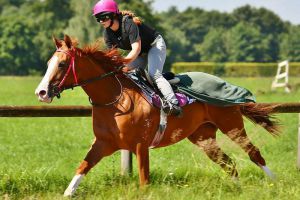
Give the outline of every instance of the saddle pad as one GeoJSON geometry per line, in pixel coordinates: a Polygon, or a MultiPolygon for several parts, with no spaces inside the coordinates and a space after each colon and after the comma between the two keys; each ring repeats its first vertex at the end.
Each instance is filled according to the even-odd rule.
{"type": "Polygon", "coordinates": [[[228,106],[256,101],[255,96],[248,90],[242,87],[236,86],[229,83],[220,78],[206,73],[200,72],[187,72],[176,75],[180,80],[180,82],[176,84],[178,91],[183,93],[201,102],[204,102],[210,104],[221,106],[228,106]]]}
{"type": "MultiPolygon", "coordinates": [[[[161,108],[162,104],[162,101],[160,96],[156,90],[155,90],[151,84],[147,82],[147,80],[139,75],[136,74],[134,70],[133,72],[132,72],[125,74],[128,78],[132,80],[141,90],[149,103],[159,108],[161,108]]],[[[179,106],[183,107],[184,106],[188,104],[190,104],[196,101],[195,99],[189,97],[184,94],[180,93],[175,93],[175,95],[179,103],[179,106]]]]}

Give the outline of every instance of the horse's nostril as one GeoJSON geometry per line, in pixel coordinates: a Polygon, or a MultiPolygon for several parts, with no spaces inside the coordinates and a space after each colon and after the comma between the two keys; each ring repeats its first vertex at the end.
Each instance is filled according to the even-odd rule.
{"type": "Polygon", "coordinates": [[[46,95],[46,91],[44,90],[42,90],[39,92],[39,96],[42,96],[46,95]]]}

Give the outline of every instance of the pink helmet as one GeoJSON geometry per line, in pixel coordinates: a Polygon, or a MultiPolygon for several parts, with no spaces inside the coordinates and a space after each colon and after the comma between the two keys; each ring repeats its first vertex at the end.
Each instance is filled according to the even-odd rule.
{"type": "Polygon", "coordinates": [[[105,12],[109,12],[117,14],[119,14],[119,11],[117,3],[113,0],[102,0],[98,1],[95,5],[93,9],[93,14],[94,16],[100,13],[105,12]]]}

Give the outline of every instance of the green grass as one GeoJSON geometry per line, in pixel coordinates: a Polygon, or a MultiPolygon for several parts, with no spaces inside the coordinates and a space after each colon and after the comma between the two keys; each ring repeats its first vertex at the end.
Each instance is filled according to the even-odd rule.
{"type": "MultiPolygon", "coordinates": [[[[278,177],[275,181],[268,179],[261,170],[252,163],[244,152],[220,133],[218,133],[218,140],[222,149],[236,161],[240,177],[238,182],[233,181],[215,164],[209,160],[203,152],[185,140],[173,146],[150,151],[151,185],[141,189],[138,185],[138,176],[136,168],[136,162],[134,158],[134,171],[132,177],[123,177],[119,175],[120,167],[120,152],[102,160],[83,180],[76,193],[74,199],[182,199],[296,199],[300,199],[300,174],[296,167],[297,157],[298,114],[277,114],[283,124],[281,137],[273,138],[261,128],[246,121],[246,128],[251,139],[260,149],[270,168],[278,177]]],[[[0,118],[0,198],[7,199],[63,199],[62,194],[71,180],[76,169],[88,150],[93,139],[91,118],[0,118]]],[[[0,105],[45,105],[38,102],[34,94],[34,90],[41,78],[31,77],[0,77],[0,105]]],[[[299,85],[296,78],[290,80],[291,85],[295,86],[293,93],[285,94],[281,88],[274,92],[270,92],[271,78],[226,78],[228,82],[248,88],[256,95],[258,102],[298,102],[300,94],[299,85]]],[[[55,99],[52,105],[88,105],[87,97],[79,88],[72,91],[65,91],[60,100],[55,99]]]]}

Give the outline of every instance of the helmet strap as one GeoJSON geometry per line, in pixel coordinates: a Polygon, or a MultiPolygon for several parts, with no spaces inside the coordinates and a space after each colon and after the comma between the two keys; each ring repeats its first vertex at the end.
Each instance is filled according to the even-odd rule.
{"type": "Polygon", "coordinates": [[[114,15],[110,16],[111,21],[110,24],[109,28],[111,28],[113,26],[114,22],[114,21],[116,14],[112,14],[114,15]]]}
{"type": "Polygon", "coordinates": [[[114,23],[114,19],[111,19],[111,20],[110,24],[108,28],[111,28],[114,23]]]}

